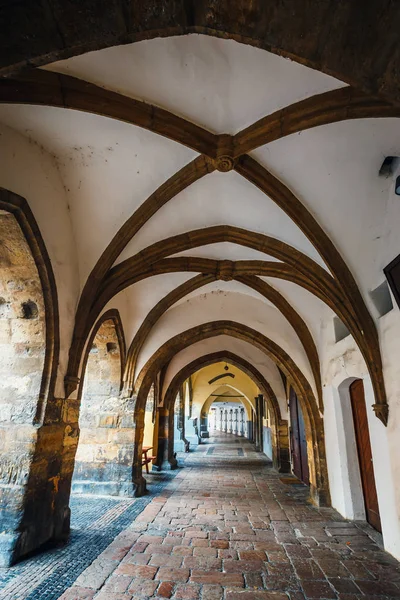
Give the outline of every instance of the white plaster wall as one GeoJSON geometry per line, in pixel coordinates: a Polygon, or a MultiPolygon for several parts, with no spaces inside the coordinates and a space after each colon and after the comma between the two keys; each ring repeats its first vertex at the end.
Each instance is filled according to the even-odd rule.
{"type": "MultiPolygon", "coordinates": [[[[325,352],[322,358],[322,377],[325,412],[324,417],[328,471],[333,506],[346,518],[364,519],[364,511],[354,435],[349,407],[348,386],[356,378],[363,379],[375,476],[385,549],[400,560],[400,518],[399,485],[397,475],[399,468],[398,435],[396,443],[394,434],[398,413],[398,378],[394,376],[398,368],[394,357],[388,358],[387,351],[390,342],[388,338],[392,337],[392,344],[397,329],[392,322],[393,327],[381,334],[381,341],[384,360],[384,374],[388,394],[389,410],[389,425],[386,429],[373,412],[372,405],[375,401],[371,383],[365,363],[352,337],[348,337],[335,344],[333,338],[333,328],[330,322],[325,322],[322,333],[325,339],[325,352]]],[[[379,329],[385,329],[382,323],[395,320],[396,308],[382,319],[379,329]]]]}
{"type": "Polygon", "coordinates": [[[12,129],[0,124],[0,185],[20,195],[26,199],[37,222],[50,258],[56,281],[59,306],[61,348],[56,395],[62,397],[64,393],[63,388],[63,378],[67,367],[68,353],[74,321],[74,316],[78,300],[79,286],[78,267],[74,236],[72,228],[69,207],[63,181],[54,158],[40,146],[12,129]]]}

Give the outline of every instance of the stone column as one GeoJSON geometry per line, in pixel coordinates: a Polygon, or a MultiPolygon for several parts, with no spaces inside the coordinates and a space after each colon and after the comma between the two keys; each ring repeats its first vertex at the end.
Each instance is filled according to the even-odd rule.
{"type": "Polygon", "coordinates": [[[228,411],[225,407],[224,412],[224,432],[227,432],[228,430],[228,411]]]}
{"type": "Polygon", "coordinates": [[[234,427],[234,431],[235,435],[238,435],[239,431],[238,430],[238,409],[235,409],[235,416],[234,427]]]}
{"type": "Polygon", "coordinates": [[[222,433],[223,429],[223,416],[224,412],[222,408],[220,408],[219,411],[219,426],[218,428],[222,433]]]}
{"type": "Polygon", "coordinates": [[[233,412],[233,409],[229,409],[229,433],[232,433],[233,429],[232,428],[233,412]]]}
{"type": "MultiPolygon", "coordinates": [[[[247,437],[249,441],[253,442],[253,424],[254,426],[253,420],[248,420],[247,423],[247,437]]],[[[254,418],[253,416],[252,418],[254,418]]]]}
{"type": "Polygon", "coordinates": [[[161,406],[158,410],[158,442],[157,457],[152,470],[159,471],[171,470],[173,467],[169,461],[169,410],[161,406]]]}
{"type": "Polygon", "coordinates": [[[264,445],[263,442],[263,428],[264,406],[264,400],[263,395],[259,394],[257,398],[258,398],[258,421],[259,433],[258,431],[259,444],[260,452],[263,452],[264,445]]]}
{"type": "Polygon", "coordinates": [[[178,463],[176,457],[176,453],[174,449],[174,433],[175,425],[174,420],[175,422],[174,408],[173,410],[174,405],[173,404],[171,410],[169,410],[168,423],[168,461],[170,465],[171,470],[178,468],[178,463]]]}
{"type": "Polygon", "coordinates": [[[181,440],[184,442],[185,452],[189,452],[189,443],[185,436],[185,400],[183,388],[181,388],[179,392],[178,409],[178,428],[180,432],[181,440]]]}
{"type": "Polygon", "coordinates": [[[273,427],[272,430],[273,461],[274,469],[281,473],[290,473],[291,471],[288,424],[288,420],[280,420],[276,428],[276,434],[273,427]]]}
{"type": "Polygon", "coordinates": [[[258,397],[259,396],[255,397],[255,412],[253,415],[253,440],[255,444],[255,449],[258,453],[261,450],[260,445],[260,439],[259,432],[260,434],[259,425],[259,404],[258,397]]]}
{"type": "Polygon", "coordinates": [[[240,411],[240,428],[241,436],[243,436],[245,435],[244,426],[244,411],[243,407],[240,411]]]}

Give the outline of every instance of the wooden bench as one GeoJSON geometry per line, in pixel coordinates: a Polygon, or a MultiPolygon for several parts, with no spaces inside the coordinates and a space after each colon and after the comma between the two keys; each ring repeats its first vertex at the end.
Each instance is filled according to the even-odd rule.
{"type": "Polygon", "coordinates": [[[142,450],[142,466],[146,466],[146,473],[149,474],[149,463],[150,463],[157,457],[155,456],[148,456],[147,453],[154,447],[143,447],[142,450]]]}

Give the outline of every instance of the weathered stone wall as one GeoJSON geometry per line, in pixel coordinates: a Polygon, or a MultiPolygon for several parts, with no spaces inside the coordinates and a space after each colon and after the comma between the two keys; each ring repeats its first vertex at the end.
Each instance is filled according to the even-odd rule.
{"type": "Polygon", "coordinates": [[[15,532],[22,518],[22,506],[36,439],[37,431],[34,422],[40,396],[40,391],[45,355],[45,316],[43,296],[38,271],[26,240],[14,216],[6,212],[0,212],[0,473],[0,557],[7,554],[16,542],[15,532]]]}
{"type": "Polygon", "coordinates": [[[100,326],[89,352],[86,368],[79,423],[80,436],[73,479],[73,492],[118,495],[132,495],[132,471],[134,435],[133,419],[134,409],[134,400],[120,396],[121,369],[121,350],[113,319],[108,319],[100,326]]]}

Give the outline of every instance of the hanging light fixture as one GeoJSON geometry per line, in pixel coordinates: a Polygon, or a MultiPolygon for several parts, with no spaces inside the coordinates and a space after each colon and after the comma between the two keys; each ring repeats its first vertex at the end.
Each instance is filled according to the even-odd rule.
{"type": "Polygon", "coordinates": [[[229,366],[226,364],[224,368],[225,371],[228,371],[229,370],[229,366]]]}

